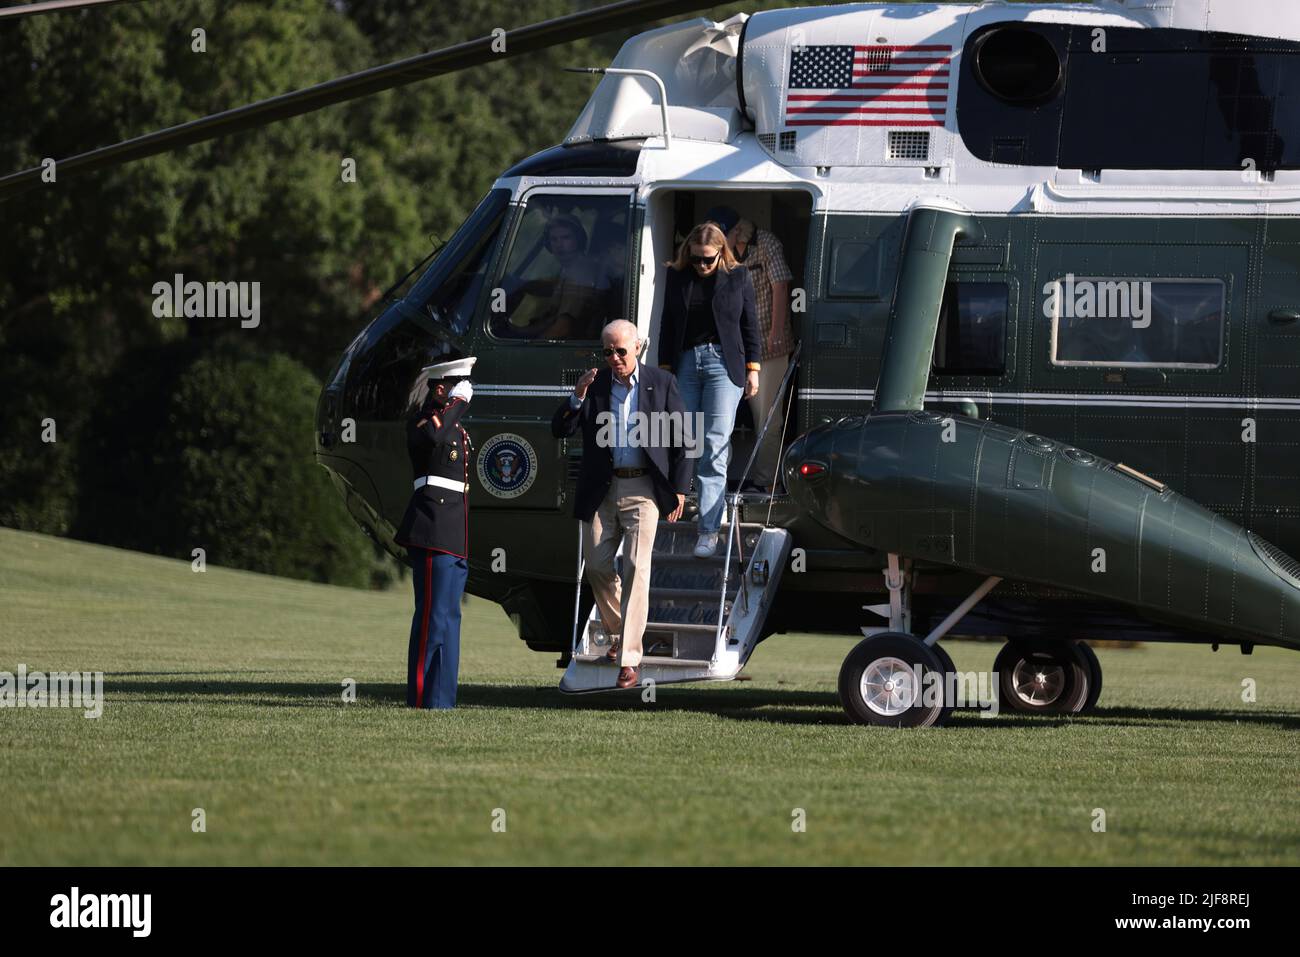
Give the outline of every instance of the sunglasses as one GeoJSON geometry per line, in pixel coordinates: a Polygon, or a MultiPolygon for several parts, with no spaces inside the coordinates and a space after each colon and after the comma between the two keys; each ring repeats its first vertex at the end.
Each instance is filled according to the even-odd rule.
{"type": "Polygon", "coordinates": [[[608,347],[603,349],[603,354],[605,358],[610,358],[616,353],[621,358],[625,357],[628,353],[628,349],[624,348],[614,348],[608,347]]]}
{"type": "Polygon", "coordinates": [[[709,265],[715,262],[719,255],[716,252],[713,256],[703,256],[691,254],[689,257],[689,261],[695,265],[709,265]]]}

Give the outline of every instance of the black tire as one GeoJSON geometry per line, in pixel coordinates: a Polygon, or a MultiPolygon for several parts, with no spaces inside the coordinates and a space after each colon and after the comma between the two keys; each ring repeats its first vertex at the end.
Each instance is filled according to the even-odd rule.
{"type": "Polygon", "coordinates": [[[948,652],[940,645],[937,643],[929,647],[939,658],[942,666],[945,673],[955,673],[956,670],[954,662],[948,652]]]}
{"type": "Polygon", "coordinates": [[[993,669],[998,676],[999,704],[1002,709],[1028,714],[1079,714],[1088,700],[1090,670],[1087,660],[1075,642],[1013,641],[1006,644],[995,659],[993,669]]]}
{"type": "Polygon", "coordinates": [[[1087,699],[1078,714],[1089,714],[1094,710],[1103,686],[1102,670],[1099,660],[1094,651],[1086,642],[1078,641],[1077,648],[1089,666],[1089,687],[1087,699]]]}
{"type": "MultiPolygon", "coordinates": [[[[956,670],[955,665],[950,655],[939,643],[930,646],[932,652],[939,658],[942,670],[945,675],[951,674],[955,674],[956,670]]],[[[949,687],[948,679],[945,679],[945,688],[949,687]]]]}
{"type": "Polygon", "coordinates": [[[840,700],[850,720],[854,723],[886,727],[928,727],[944,724],[953,710],[942,691],[945,661],[921,641],[909,635],[894,633],[884,633],[862,640],[847,656],[841,668],[838,684],[840,700]],[[900,663],[907,683],[901,694],[883,687],[871,705],[864,695],[863,676],[875,665],[875,677],[887,678],[898,673],[900,663]],[[916,688],[916,670],[919,665],[922,687],[916,688]],[[936,681],[940,692],[935,700],[933,689],[936,681]]]}

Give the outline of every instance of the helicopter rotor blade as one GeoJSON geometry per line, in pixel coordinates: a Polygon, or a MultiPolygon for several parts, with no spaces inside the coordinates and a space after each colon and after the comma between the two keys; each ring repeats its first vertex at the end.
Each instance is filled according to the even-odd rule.
{"type": "MultiPolygon", "coordinates": [[[[605,6],[544,21],[504,32],[505,49],[495,53],[492,48],[499,38],[487,36],[400,60],[153,132],[135,138],[56,161],[58,178],[121,164],[264,125],[423,80],[629,26],[715,5],[701,0],[622,0],[605,6]]],[[[43,167],[35,167],[0,177],[0,201],[41,186],[43,167]]]]}
{"type": "Polygon", "coordinates": [[[111,5],[126,2],[139,2],[139,0],[41,0],[41,2],[34,2],[4,7],[0,7],[0,19],[8,18],[13,19],[53,12],[58,12],[88,7],[111,5]]]}

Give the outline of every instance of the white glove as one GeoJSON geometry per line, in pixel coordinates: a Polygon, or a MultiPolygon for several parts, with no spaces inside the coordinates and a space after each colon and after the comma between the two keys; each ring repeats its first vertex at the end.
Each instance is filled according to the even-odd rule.
{"type": "Polygon", "coordinates": [[[472,400],[473,390],[471,382],[467,378],[457,382],[449,392],[449,399],[462,398],[467,404],[472,400]]]}

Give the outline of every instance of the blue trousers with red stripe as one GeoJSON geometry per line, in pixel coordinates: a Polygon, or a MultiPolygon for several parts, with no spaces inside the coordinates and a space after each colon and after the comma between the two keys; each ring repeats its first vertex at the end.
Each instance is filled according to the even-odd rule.
{"type": "Polygon", "coordinates": [[[455,707],[459,658],[459,637],[461,617],[461,600],[467,578],[468,568],[466,559],[427,549],[409,548],[408,553],[415,593],[415,605],[408,656],[407,704],[412,707],[449,709],[455,707]]]}

